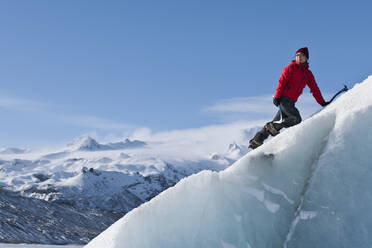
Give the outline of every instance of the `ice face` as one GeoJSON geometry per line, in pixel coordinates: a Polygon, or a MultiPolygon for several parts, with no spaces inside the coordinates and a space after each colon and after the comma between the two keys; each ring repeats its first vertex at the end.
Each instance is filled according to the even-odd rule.
{"type": "Polygon", "coordinates": [[[304,197],[305,201],[301,209],[317,212],[316,218],[299,220],[293,232],[292,238],[288,243],[286,247],[370,247],[372,243],[372,214],[370,210],[372,206],[372,194],[369,187],[372,177],[372,134],[372,108],[370,101],[366,101],[367,97],[367,87],[372,83],[371,76],[366,82],[354,88],[352,94],[345,95],[342,102],[343,109],[338,109],[337,120],[333,131],[329,138],[327,149],[320,158],[315,172],[310,183],[309,188],[304,197]]]}
{"type": "Polygon", "coordinates": [[[259,148],[249,153],[226,170],[218,172],[205,171],[182,180],[175,186],[163,192],[152,200],[133,210],[88,244],[86,248],[101,247],[113,248],[126,247],[160,248],[165,247],[179,248],[202,247],[250,247],[255,248],[280,247],[368,247],[372,240],[369,234],[372,230],[372,191],[368,191],[372,175],[371,165],[372,157],[372,99],[369,95],[372,90],[372,76],[363,83],[356,86],[322,111],[304,122],[283,132],[259,148]],[[265,155],[274,153],[274,157],[265,155]]]}

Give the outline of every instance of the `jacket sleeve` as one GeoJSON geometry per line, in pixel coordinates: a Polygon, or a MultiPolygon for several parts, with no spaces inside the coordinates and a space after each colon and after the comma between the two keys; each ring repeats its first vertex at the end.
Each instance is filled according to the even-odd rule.
{"type": "Polygon", "coordinates": [[[312,94],[316,100],[321,106],[325,101],[317,84],[315,80],[314,76],[310,70],[309,71],[309,79],[307,84],[309,87],[312,94]]]}
{"type": "Polygon", "coordinates": [[[274,98],[280,98],[282,95],[290,79],[290,66],[288,66],[284,68],[279,80],[279,84],[278,85],[275,93],[274,98]]]}

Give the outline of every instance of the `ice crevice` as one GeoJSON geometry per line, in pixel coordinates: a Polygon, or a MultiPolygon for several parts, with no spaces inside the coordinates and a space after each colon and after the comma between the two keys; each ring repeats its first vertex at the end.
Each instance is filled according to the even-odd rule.
{"type": "MultiPolygon", "coordinates": [[[[330,126],[324,134],[324,139],[320,142],[319,146],[319,150],[313,154],[313,161],[311,162],[310,171],[304,185],[298,201],[296,205],[296,208],[293,219],[289,227],[283,246],[283,248],[287,248],[287,245],[291,238],[299,221],[302,220],[307,220],[316,217],[317,213],[316,211],[309,211],[303,210],[303,205],[305,198],[306,193],[309,189],[310,183],[313,176],[317,168],[319,161],[325,150],[329,140],[329,137],[336,124],[336,115],[330,114],[326,117],[329,118],[329,122],[330,126]]],[[[316,113],[319,114],[321,113],[316,113]]]]}

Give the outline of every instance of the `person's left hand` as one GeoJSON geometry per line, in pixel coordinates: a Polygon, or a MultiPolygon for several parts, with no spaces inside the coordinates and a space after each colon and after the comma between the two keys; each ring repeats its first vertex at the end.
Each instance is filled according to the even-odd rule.
{"type": "Polygon", "coordinates": [[[324,107],[330,104],[330,102],[325,101],[320,105],[323,107],[324,107]]]}

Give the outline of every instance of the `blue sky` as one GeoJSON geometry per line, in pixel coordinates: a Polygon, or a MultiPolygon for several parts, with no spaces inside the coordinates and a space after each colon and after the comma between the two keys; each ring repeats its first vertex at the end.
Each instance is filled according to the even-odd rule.
{"type": "MultiPolygon", "coordinates": [[[[310,66],[322,92],[330,94],[340,89],[344,82],[351,86],[363,80],[372,73],[369,55],[372,54],[371,14],[372,4],[368,1],[174,1],[111,1],[77,0],[51,1],[1,0],[0,5],[0,105],[1,122],[0,146],[40,146],[65,142],[86,133],[94,133],[101,137],[125,137],[138,128],[146,127],[155,132],[178,129],[197,128],[209,125],[264,118],[272,114],[266,111],[263,115],[251,110],[251,106],[262,106],[261,100],[266,99],[264,105],[275,111],[270,99],[274,93],[281,71],[290,61],[298,48],[308,46],[310,50],[310,66]],[[223,105],[243,103],[241,108],[218,108],[223,105]]],[[[318,106],[314,99],[311,105],[318,106]]]]}

